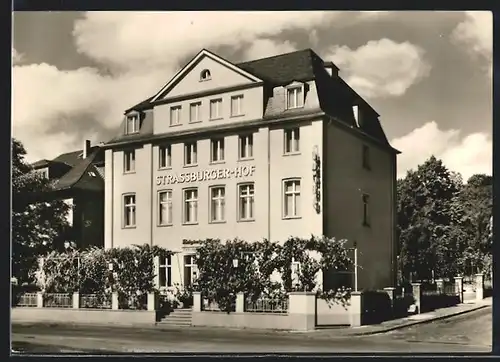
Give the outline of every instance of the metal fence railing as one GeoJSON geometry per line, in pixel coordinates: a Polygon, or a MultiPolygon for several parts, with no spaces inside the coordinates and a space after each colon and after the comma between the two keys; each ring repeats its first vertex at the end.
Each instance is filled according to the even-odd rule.
{"type": "Polygon", "coordinates": [[[17,304],[18,307],[37,307],[37,293],[23,293],[19,298],[17,304]]]}
{"type": "Polygon", "coordinates": [[[43,306],[49,308],[72,308],[73,306],[73,301],[72,294],[68,293],[46,293],[48,294],[44,294],[44,301],[43,306]]]}
{"type": "Polygon", "coordinates": [[[264,298],[260,298],[254,301],[248,298],[245,301],[245,307],[244,311],[251,313],[288,313],[288,299],[278,299],[264,298]]]}
{"type": "Polygon", "coordinates": [[[99,309],[111,309],[111,296],[101,296],[94,294],[82,294],[84,295],[80,295],[80,308],[99,309]]]}

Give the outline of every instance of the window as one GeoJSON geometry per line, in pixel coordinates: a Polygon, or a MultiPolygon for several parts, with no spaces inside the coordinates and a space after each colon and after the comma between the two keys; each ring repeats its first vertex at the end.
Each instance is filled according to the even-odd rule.
{"type": "Polygon", "coordinates": [[[296,127],[298,128],[288,129],[284,130],[284,154],[298,153],[300,149],[299,150],[300,136],[300,128],[296,127]]]}
{"type": "Polygon", "coordinates": [[[185,143],[184,148],[184,164],[185,166],[196,165],[197,163],[197,143],[195,142],[188,142],[190,143],[185,143]]]}
{"type": "Polygon", "coordinates": [[[364,145],[362,147],[362,163],[364,169],[369,170],[371,169],[370,160],[370,150],[368,146],[364,145]]]}
{"type": "Polygon", "coordinates": [[[304,103],[303,86],[299,86],[295,87],[289,88],[286,90],[287,94],[286,103],[287,109],[291,109],[303,107],[304,103]]]}
{"type": "Polygon", "coordinates": [[[180,125],[181,117],[181,106],[175,106],[170,108],[170,124],[171,126],[180,125]]]}
{"type": "Polygon", "coordinates": [[[284,218],[291,218],[300,217],[300,179],[295,179],[291,180],[285,180],[284,184],[283,214],[284,218]]]}
{"type": "Polygon", "coordinates": [[[191,123],[200,122],[201,120],[200,114],[201,112],[201,102],[197,102],[195,103],[191,103],[190,106],[190,121],[191,123]]]}
{"type": "Polygon", "coordinates": [[[126,117],[126,134],[131,134],[139,132],[139,118],[137,114],[133,115],[130,115],[126,117]]]}
{"type": "Polygon", "coordinates": [[[239,220],[242,221],[254,220],[254,183],[249,183],[247,184],[241,184],[238,186],[239,204],[239,220]]]}
{"type": "Polygon", "coordinates": [[[231,116],[238,116],[243,115],[243,95],[239,95],[231,97],[231,116]]]}
{"type": "Polygon", "coordinates": [[[189,189],[184,190],[184,218],[183,222],[186,224],[192,224],[197,223],[198,199],[198,190],[195,188],[189,189]]]}
{"type": "Polygon", "coordinates": [[[254,135],[250,134],[249,135],[245,135],[239,136],[239,159],[249,159],[253,157],[253,136],[254,135]]]}
{"type": "Polygon", "coordinates": [[[172,285],[172,268],[171,257],[170,255],[160,261],[159,270],[159,287],[171,287],[172,285]]]}
{"type": "Polygon", "coordinates": [[[184,258],[184,286],[190,286],[194,283],[196,282],[197,276],[197,270],[198,270],[196,262],[195,257],[194,255],[185,255],[184,258]]]}
{"type": "Polygon", "coordinates": [[[159,148],[159,168],[161,169],[166,168],[170,168],[171,166],[171,146],[169,145],[160,145],[159,148]]]}
{"type": "Polygon", "coordinates": [[[365,194],[364,193],[362,197],[363,205],[363,225],[366,226],[370,226],[369,204],[369,195],[365,194]]]}
{"type": "Polygon", "coordinates": [[[219,138],[217,139],[212,139],[211,142],[211,159],[210,157],[211,162],[219,162],[224,161],[224,138],[219,138]]]}
{"type": "Polygon", "coordinates": [[[323,283],[323,290],[326,291],[337,290],[341,288],[348,288],[353,289],[354,271],[336,270],[338,269],[322,269],[323,283]]]}
{"type": "Polygon", "coordinates": [[[123,224],[125,228],[130,227],[135,227],[136,225],[136,195],[134,194],[125,194],[124,197],[123,202],[124,200],[124,206],[123,210],[124,214],[124,220],[123,224]]]}
{"type": "Polygon", "coordinates": [[[134,172],[135,170],[135,150],[128,150],[124,151],[124,172],[134,172]]]}
{"type": "Polygon", "coordinates": [[[211,79],[211,75],[209,70],[208,69],[204,69],[200,74],[200,81],[204,81],[209,80],[211,79]]]}
{"type": "Polygon", "coordinates": [[[213,120],[217,119],[222,118],[222,99],[218,98],[220,99],[215,99],[210,101],[210,119],[213,120]]]}
{"type": "Polygon", "coordinates": [[[210,213],[210,222],[221,222],[225,221],[225,186],[215,186],[210,189],[211,201],[210,199],[211,204],[210,213]]]}
{"type": "Polygon", "coordinates": [[[165,190],[163,191],[159,191],[158,196],[158,225],[160,226],[171,225],[173,221],[172,220],[172,190],[165,190]]]}

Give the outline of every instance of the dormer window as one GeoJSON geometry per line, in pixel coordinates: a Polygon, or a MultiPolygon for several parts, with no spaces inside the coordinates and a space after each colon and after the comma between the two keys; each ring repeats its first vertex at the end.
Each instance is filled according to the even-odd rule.
{"type": "Polygon", "coordinates": [[[291,109],[300,108],[304,106],[304,86],[302,85],[294,85],[296,86],[287,87],[286,90],[286,109],[291,109]]]}
{"type": "Polygon", "coordinates": [[[208,69],[204,69],[200,74],[200,81],[206,81],[211,79],[211,74],[209,70],[208,69]]]}
{"type": "Polygon", "coordinates": [[[126,117],[126,134],[131,134],[140,132],[139,131],[139,115],[137,114],[131,114],[126,117]]]}

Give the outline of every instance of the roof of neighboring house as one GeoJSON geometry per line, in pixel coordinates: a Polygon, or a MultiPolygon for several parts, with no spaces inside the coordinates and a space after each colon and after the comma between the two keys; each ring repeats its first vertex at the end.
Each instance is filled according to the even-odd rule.
{"type": "Polygon", "coordinates": [[[96,167],[104,164],[104,153],[100,146],[94,146],[90,148],[89,154],[84,160],[83,155],[83,150],[74,151],[65,153],[58,156],[52,160],[41,160],[31,164],[35,168],[39,168],[57,164],[66,166],[62,172],[66,172],[59,178],[54,179],[54,190],[57,191],[71,189],[76,189],[92,191],[100,191],[104,190],[104,174],[103,167],[96,167]],[[69,168],[67,172],[64,171],[69,168]]]}

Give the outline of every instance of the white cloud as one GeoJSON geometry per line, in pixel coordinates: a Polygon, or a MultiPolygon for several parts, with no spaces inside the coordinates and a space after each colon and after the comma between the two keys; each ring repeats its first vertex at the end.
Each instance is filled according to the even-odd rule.
{"type": "Polygon", "coordinates": [[[24,54],[20,53],[14,48],[12,48],[12,64],[14,65],[18,64],[23,61],[24,57],[24,54]]]}
{"type": "Polygon", "coordinates": [[[479,57],[485,61],[486,61],[485,69],[491,78],[492,72],[493,40],[493,17],[491,11],[467,11],[465,14],[465,20],[458,25],[451,34],[452,41],[459,45],[463,46],[470,55],[474,57],[479,57]]]}
{"type": "Polygon", "coordinates": [[[398,43],[385,38],[377,41],[370,41],[364,45],[354,50],[346,46],[337,46],[330,49],[324,59],[331,59],[341,70],[341,76],[360,94],[369,98],[401,96],[405,93],[407,89],[418,82],[429,74],[431,66],[424,58],[424,51],[419,47],[408,42],[398,43]]]}
{"type": "Polygon", "coordinates": [[[292,52],[298,49],[289,41],[285,41],[281,42],[275,41],[268,39],[259,39],[254,41],[246,51],[244,56],[246,60],[251,60],[268,57],[281,54],[292,52]]]}
{"type": "Polygon", "coordinates": [[[404,136],[392,140],[391,145],[402,152],[398,157],[398,177],[404,177],[409,169],[415,169],[433,155],[442,160],[445,166],[452,171],[459,172],[465,181],[472,175],[478,173],[492,174],[492,140],[491,136],[485,133],[475,133],[462,137],[458,129],[440,130],[436,122],[431,121],[416,129],[404,136]]]}

